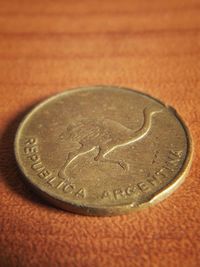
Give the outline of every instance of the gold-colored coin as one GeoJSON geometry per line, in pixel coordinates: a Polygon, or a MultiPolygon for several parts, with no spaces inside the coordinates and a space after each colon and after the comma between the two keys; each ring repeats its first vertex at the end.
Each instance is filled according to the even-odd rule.
{"type": "Polygon", "coordinates": [[[186,127],[174,109],[147,95],[130,89],[114,87],[96,86],[96,87],[68,90],[63,93],[54,96],[41,103],[28,114],[20,125],[16,135],[15,144],[15,152],[17,161],[26,179],[38,192],[52,203],[60,208],[79,213],[93,215],[108,215],[121,214],[133,210],[151,205],[165,198],[181,184],[189,168],[191,160],[191,139],[186,127]]]}

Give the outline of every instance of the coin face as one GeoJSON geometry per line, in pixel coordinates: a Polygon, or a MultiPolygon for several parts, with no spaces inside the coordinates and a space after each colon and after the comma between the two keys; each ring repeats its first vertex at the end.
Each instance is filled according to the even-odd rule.
{"type": "Polygon", "coordinates": [[[188,132],[182,121],[175,111],[161,102],[145,94],[130,89],[114,87],[96,86],[94,87],[69,90],[48,99],[37,106],[27,115],[20,125],[16,135],[15,144],[15,151],[17,162],[27,181],[43,196],[55,205],[63,209],[83,214],[96,215],[111,215],[123,213],[153,204],[163,199],[176,189],[184,179],[191,161],[191,140],[188,132]]]}

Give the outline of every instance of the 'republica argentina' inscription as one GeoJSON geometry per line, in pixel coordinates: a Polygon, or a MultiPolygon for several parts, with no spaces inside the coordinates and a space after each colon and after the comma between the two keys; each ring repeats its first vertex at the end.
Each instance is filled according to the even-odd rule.
{"type": "MultiPolygon", "coordinates": [[[[161,168],[155,171],[153,175],[144,180],[141,181],[136,184],[130,185],[126,187],[120,188],[115,188],[112,190],[105,190],[100,194],[100,198],[105,200],[108,199],[117,200],[132,197],[139,194],[146,193],[150,191],[155,187],[159,186],[163,181],[165,179],[175,170],[179,163],[182,158],[183,151],[169,150],[166,162],[161,168]]],[[[43,180],[45,184],[57,190],[61,190],[67,194],[71,194],[78,198],[85,198],[87,194],[87,190],[83,187],[77,188],[76,184],[62,179],[60,176],[55,176],[50,170],[46,168],[41,159],[39,152],[39,147],[37,138],[33,137],[25,138],[24,147],[24,152],[26,156],[30,161],[31,165],[31,169],[35,171],[38,177],[43,180]]]]}
{"type": "Polygon", "coordinates": [[[86,196],[86,189],[84,188],[77,188],[77,187],[74,183],[70,183],[66,181],[65,181],[59,177],[54,175],[48,168],[46,168],[42,161],[41,157],[39,153],[39,147],[37,138],[33,137],[30,137],[25,139],[24,146],[24,152],[27,158],[30,162],[31,166],[30,166],[32,170],[36,172],[36,175],[44,181],[44,183],[53,188],[62,190],[64,193],[73,195],[77,198],[85,198],[86,196]]]}

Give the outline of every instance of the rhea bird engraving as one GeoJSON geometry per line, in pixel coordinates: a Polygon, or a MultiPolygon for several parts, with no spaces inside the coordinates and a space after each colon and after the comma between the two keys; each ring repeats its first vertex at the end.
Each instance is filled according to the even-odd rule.
{"type": "Polygon", "coordinates": [[[152,123],[152,119],[154,115],[163,111],[163,107],[156,105],[150,105],[143,109],[143,121],[142,125],[139,129],[135,130],[129,128],[116,121],[109,119],[84,119],[72,122],[67,126],[66,130],[63,134],[64,139],[70,140],[77,143],[79,146],[79,148],[73,151],[69,151],[66,159],[58,174],[61,178],[66,179],[67,177],[67,170],[71,164],[73,162],[78,158],[86,154],[95,150],[96,154],[94,158],[95,161],[113,164],[117,164],[125,170],[128,170],[129,166],[123,159],[118,160],[114,159],[109,155],[115,150],[132,144],[142,139],[148,133],[151,128],[152,123]]]}

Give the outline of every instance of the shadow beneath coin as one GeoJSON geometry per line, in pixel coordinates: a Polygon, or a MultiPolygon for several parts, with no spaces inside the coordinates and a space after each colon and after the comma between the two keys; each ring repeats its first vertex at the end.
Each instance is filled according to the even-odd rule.
{"type": "MultiPolygon", "coordinates": [[[[38,205],[44,206],[49,209],[53,209],[59,211],[55,207],[49,205],[46,201],[42,199],[36,194],[25,180],[17,165],[14,153],[14,141],[16,132],[20,122],[24,117],[38,102],[33,105],[29,106],[25,111],[21,112],[12,120],[11,120],[3,133],[1,137],[0,144],[0,173],[2,174],[3,182],[11,189],[14,194],[17,194],[24,198],[24,200],[36,203],[38,205]]],[[[69,213],[72,215],[74,214],[69,213]]]]}

